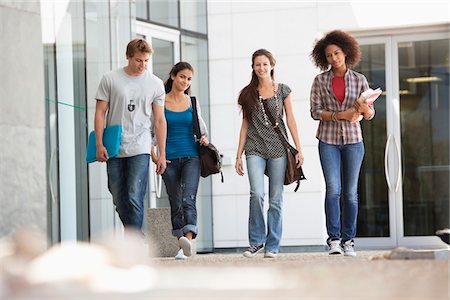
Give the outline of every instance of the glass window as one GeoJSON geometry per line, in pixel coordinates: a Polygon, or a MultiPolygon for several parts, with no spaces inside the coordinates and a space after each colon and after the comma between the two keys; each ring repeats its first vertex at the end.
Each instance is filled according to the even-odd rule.
{"type": "Polygon", "coordinates": [[[208,112],[209,103],[208,90],[209,92],[208,69],[208,64],[207,41],[203,39],[185,36],[181,36],[181,54],[182,60],[190,63],[194,69],[194,74],[193,83],[191,89],[191,94],[197,97],[201,105],[203,117],[208,124],[209,117],[209,110],[208,112]]]}
{"type": "Polygon", "coordinates": [[[180,2],[181,28],[189,30],[206,34],[207,30],[206,13],[207,15],[206,2],[205,0],[190,1],[182,0],[180,2]]]}
{"type": "Polygon", "coordinates": [[[148,20],[148,1],[146,0],[136,0],[136,16],[139,20],[140,19],[148,20]]]}
{"type": "Polygon", "coordinates": [[[178,18],[178,5],[177,0],[149,0],[150,10],[150,21],[174,27],[179,27],[178,18]]]}
{"type": "Polygon", "coordinates": [[[173,42],[168,41],[156,38],[152,38],[152,46],[154,50],[153,57],[153,73],[162,80],[165,81],[168,77],[168,75],[173,65],[174,49],[173,42]]]}

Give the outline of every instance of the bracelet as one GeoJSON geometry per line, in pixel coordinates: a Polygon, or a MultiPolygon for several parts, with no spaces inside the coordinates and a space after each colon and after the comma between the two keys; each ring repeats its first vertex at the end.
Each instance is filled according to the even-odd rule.
{"type": "Polygon", "coordinates": [[[332,112],[331,119],[333,122],[338,122],[337,116],[337,112],[332,112]]]}

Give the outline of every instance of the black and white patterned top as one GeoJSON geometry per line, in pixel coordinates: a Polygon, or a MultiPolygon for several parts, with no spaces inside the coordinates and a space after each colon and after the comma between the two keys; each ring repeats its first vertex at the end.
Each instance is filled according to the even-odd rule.
{"type": "MultiPolygon", "coordinates": [[[[248,129],[246,141],[244,148],[246,155],[256,155],[266,159],[271,158],[278,158],[286,155],[286,151],[277,134],[269,122],[269,126],[266,125],[263,111],[259,102],[254,109],[251,120],[248,125],[248,129]]],[[[279,114],[278,121],[281,132],[287,137],[286,127],[283,119],[284,113],[284,99],[291,93],[291,89],[287,85],[279,83],[278,88],[276,92],[277,96],[279,114]]],[[[262,100],[266,101],[270,112],[275,119],[276,110],[275,97],[272,97],[262,100]]]]}

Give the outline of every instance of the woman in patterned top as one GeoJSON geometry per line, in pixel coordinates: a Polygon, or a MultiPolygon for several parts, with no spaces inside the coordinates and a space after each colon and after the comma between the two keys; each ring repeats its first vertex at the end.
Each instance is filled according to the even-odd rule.
{"type": "Polygon", "coordinates": [[[293,113],[293,108],[290,88],[286,85],[274,82],[274,72],[275,60],[272,54],[263,48],[253,53],[252,60],[252,77],[250,83],[240,91],[238,103],[242,108],[243,116],[235,166],[237,174],[243,177],[244,171],[241,156],[245,152],[250,186],[249,239],[250,246],[244,253],[244,257],[253,257],[265,248],[265,258],[275,258],[279,250],[282,231],[282,196],[285,170],[287,161],[285,149],[272,125],[278,126],[283,134],[287,137],[286,127],[283,118],[284,112],[286,116],[286,123],[293,138],[296,148],[299,152],[295,158],[299,166],[303,164],[303,157],[295,119],[293,113]],[[269,208],[267,214],[267,235],[264,217],[264,176],[266,170],[269,178],[269,208]],[[276,124],[271,124],[267,114],[272,114],[276,124]],[[269,111],[265,111],[263,102],[265,102],[269,111]]]}
{"type": "Polygon", "coordinates": [[[311,54],[314,64],[324,72],[316,76],[313,83],[310,96],[311,114],[312,118],[320,121],[316,136],[319,140],[319,153],[326,186],[325,211],[329,250],[329,254],[344,254],[348,256],[356,256],[353,239],[356,234],[356,227],[358,207],[358,196],[357,192],[359,175],[364,153],[364,147],[361,129],[358,119],[361,113],[366,120],[372,119],[375,113],[373,109],[359,99],[361,93],[369,88],[367,80],[365,76],[350,69],[359,63],[361,53],[357,41],[347,33],[337,30],[329,33],[317,42],[311,54]],[[340,206],[341,184],[343,188],[342,235],[341,237],[341,210],[340,206]]]}

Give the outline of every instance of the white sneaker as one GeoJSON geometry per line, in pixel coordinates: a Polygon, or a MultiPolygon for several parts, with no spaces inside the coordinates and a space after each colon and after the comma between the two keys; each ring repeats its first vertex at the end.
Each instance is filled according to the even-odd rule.
{"type": "Polygon", "coordinates": [[[357,255],[355,251],[354,250],[354,242],[351,240],[347,240],[343,245],[344,251],[344,255],[347,256],[355,257],[357,255]]]}
{"type": "Polygon", "coordinates": [[[183,250],[184,255],[188,256],[189,258],[192,254],[192,246],[191,241],[187,238],[183,236],[178,240],[180,248],[183,250]]]}
{"type": "Polygon", "coordinates": [[[186,260],[187,258],[187,257],[185,254],[184,256],[183,249],[179,249],[179,250],[176,256],[175,255],[175,260],[186,260]]]}
{"type": "Polygon", "coordinates": [[[341,254],[343,253],[343,250],[340,244],[340,241],[338,240],[333,240],[329,242],[329,250],[328,252],[330,255],[341,254]]]}
{"type": "Polygon", "coordinates": [[[275,258],[277,257],[277,253],[271,252],[267,251],[269,252],[265,252],[264,257],[265,258],[275,258]]]}

